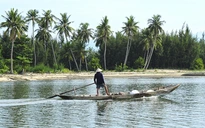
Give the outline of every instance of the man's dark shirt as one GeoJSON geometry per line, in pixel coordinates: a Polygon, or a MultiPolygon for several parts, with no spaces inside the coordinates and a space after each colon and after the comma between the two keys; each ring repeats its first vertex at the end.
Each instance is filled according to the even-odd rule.
{"type": "Polygon", "coordinates": [[[97,84],[99,85],[100,84],[104,84],[104,80],[103,76],[101,72],[97,72],[94,77],[94,81],[96,81],[97,78],[97,84]]]}

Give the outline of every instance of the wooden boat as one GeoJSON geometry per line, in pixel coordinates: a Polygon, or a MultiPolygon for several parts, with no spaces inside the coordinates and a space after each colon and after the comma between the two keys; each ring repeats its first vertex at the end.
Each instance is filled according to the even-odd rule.
{"type": "Polygon", "coordinates": [[[130,92],[125,93],[123,92],[115,93],[111,93],[111,95],[102,95],[98,96],[92,95],[58,95],[60,98],[68,100],[110,100],[108,99],[117,100],[121,100],[130,99],[139,98],[155,96],[161,96],[167,94],[168,94],[173,91],[181,85],[171,85],[169,86],[165,86],[157,88],[141,91],[134,94],[133,94],[130,92]]]}

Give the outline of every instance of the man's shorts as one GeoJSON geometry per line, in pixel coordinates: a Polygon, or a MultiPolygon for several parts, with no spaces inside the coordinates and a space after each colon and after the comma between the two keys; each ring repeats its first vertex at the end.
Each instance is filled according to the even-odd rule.
{"type": "Polygon", "coordinates": [[[98,90],[101,86],[102,89],[104,86],[104,84],[97,84],[96,87],[98,90]]]}

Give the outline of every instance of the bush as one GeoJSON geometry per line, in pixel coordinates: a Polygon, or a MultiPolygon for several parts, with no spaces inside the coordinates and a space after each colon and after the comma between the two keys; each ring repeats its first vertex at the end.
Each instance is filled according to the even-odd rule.
{"type": "Polygon", "coordinates": [[[204,64],[202,59],[200,58],[199,58],[195,60],[194,61],[191,66],[191,69],[196,70],[203,70],[204,68],[204,64]]]}
{"type": "Polygon", "coordinates": [[[129,68],[127,67],[129,66],[124,65],[124,67],[122,63],[120,65],[116,65],[115,67],[115,71],[117,71],[121,72],[129,68]]]}
{"type": "Polygon", "coordinates": [[[141,57],[139,57],[136,61],[135,59],[134,65],[136,69],[142,69],[144,66],[144,59],[141,57]]]}
{"type": "Polygon", "coordinates": [[[60,71],[63,73],[69,73],[71,71],[69,69],[65,68],[60,71]]]}
{"type": "Polygon", "coordinates": [[[38,73],[49,73],[53,70],[51,68],[44,65],[44,64],[41,64],[37,65],[37,66],[33,68],[33,72],[38,73]]]}
{"type": "Polygon", "coordinates": [[[9,69],[4,63],[3,60],[0,60],[0,73],[7,73],[9,69]]]}
{"type": "Polygon", "coordinates": [[[63,69],[64,71],[64,65],[63,64],[59,64],[58,66],[58,70],[62,71],[63,69]]]}
{"type": "Polygon", "coordinates": [[[95,57],[94,56],[88,64],[88,67],[92,70],[96,70],[97,68],[101,68],[100,64],[100,60],[97,58],[95,57]]]}

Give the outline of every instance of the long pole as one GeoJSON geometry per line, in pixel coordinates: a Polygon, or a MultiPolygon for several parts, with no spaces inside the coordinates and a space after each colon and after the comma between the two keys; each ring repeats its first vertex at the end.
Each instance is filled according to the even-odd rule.
{"type": "Polygon", "coordinates": [[[70,92],[74,91],[78,89],[86,87],[94,84],[95,83],[91,83],[91,84],[86,85],[76,88],[63,92],[59,94],[54,95],[47,98],[48,99],[53,98],[60,95],[70,92]]]}

